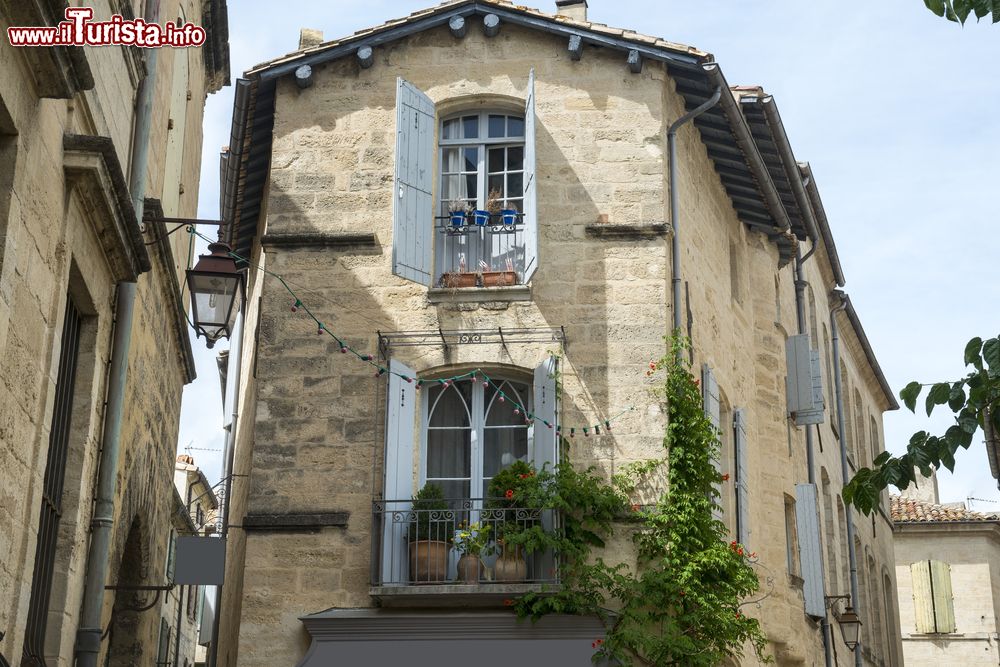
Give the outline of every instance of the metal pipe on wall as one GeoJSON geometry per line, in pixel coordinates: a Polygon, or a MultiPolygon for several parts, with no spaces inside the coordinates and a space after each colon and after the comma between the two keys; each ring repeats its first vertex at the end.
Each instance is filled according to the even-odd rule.
{"type": "MultiPolygon", "coordinates": [[[[114,516],[114,505],[121,441],[121,431],[134,307],[137,284],[133,282],[120,282],[117,287],[116,307],[110,371],[97,484],[84,583],[84,594],[75,649],[77,667],[96,667],[101,646],[103,606],[114,516]]],[[[148,171],[149,148],[157,70],[157,49],[146,49],[146,75],[140,85],[133,133],[129,190],[137,221],[142,221],[148,171]]],[[[150,23],[159,23],[159,1],[151,0],[148,5],[145,20],[150,23]]]]}
{"type": "MultiPolygon", "coordinates": [[[[707,100],[696,108],[684,114],[670,125],[667,134],[669,170],[668,175],[668,182],[670,201],[670,214],[672,231],[671,240],[671,253],[672,261],[671,274],[673,301],[672,305],[673,313],[673,332],[681,331],[681,266],[679,228],[679,193],[677,189],[677,174],[676,135],[680,127],[707,111],[718,103],[722,95],[722,86],[717,86],[711,98],[707,100]]],[[[678,356],[682,351],[678,350],[678,356]]],[[[705,67],[716,67],[713,65],[705,67]]]]}
{"type": "MultiPolygon", "coordinates": [[[[842,379],[840,369],[839,333],[837,322],[837,312],[845,310],[847,306],[847,296],[835,289],[831,294],[831,302],[836,304],[830,312],[832,346],[835,384],[835,397],[840,447],[840,455],[843,481],[848,481],[849,473],[846,444],[846,435],[843,410],[842,389],[842,379]]],[[[845,513],[850,575],[851,603],[860,616],[861,608],[858,590],[857,557],[855,546],[855,530],[851,508],[847,507],[845,513]]],[[[861,635],[854,651],[855,667],[863,667],[861,635]]]]}

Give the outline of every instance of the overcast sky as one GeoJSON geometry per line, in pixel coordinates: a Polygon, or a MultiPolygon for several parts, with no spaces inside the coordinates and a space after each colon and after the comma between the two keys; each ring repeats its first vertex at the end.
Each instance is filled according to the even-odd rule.
{"type": "MultiPolygon", "coordinates": [[[[590,0],[589,19],[696,46],[715,55],[731,85],[758,84],[774,95],[797,159],[811,162],[835,238],[851,297],[894,393],[912,379],[928,382],[957,378],[963,374],[962,353],[968,338],[996,336],[1000,283],[997,279],[997,190],[1000,183],[1000,25],[970,23],[964,28],[931,15],[919,0],[884,0],[863,4],[829,0],[693,1],[645,0],[590,0]]],[[[428,0],[339,0],[333,2],[229,0],[231,62],[234,79],[251,66],[296,49],[300,27],[318,28],[330,40],[431,5],[428,0]]],[[[187,446],[212,480],[220,476],[221,451],[222,443],[222,412],[214,355],[225,343],[208,352],[201,341],[194,344],[199,378],[185,390],[179,449],[187,446]]],[[[228,86],[207,100],[199,217],[218,218],[218,152],[228,142],[234,90],[228,86]]],[[[959,453],[956,475],[940,475],[941,501],[959,501],[971,497],[1000,502],[995,481],[991,477],[979,434],[970,451],[959,453]]],[[[900,453],[915,430],[942,432],[951,422],[944,413],[931,420],[904,410],[885,414],[886,448],[900,453]]],[[[973,509],[1000,511],[1000,503],[975,502],[973,509]]],[[[552,12],[554,0],[527,3],[552,12]]]]}

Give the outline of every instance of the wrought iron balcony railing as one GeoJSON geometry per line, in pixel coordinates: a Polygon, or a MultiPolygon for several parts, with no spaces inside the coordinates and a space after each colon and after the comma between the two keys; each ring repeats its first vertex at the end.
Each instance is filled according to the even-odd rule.
{"type": "Polygon", "coordinates": [[[513,506],[510,500],[474,498],[445,501],[447,509],[414,509],[412,500],[377,500],[373,502],[372,552],[372,585],[376,588],[426,585],[430,584],[480,587],[485,593],[510,584],[553,584],[559,582],[558,555],[548,551],[529,553],[523,548],[512,544],[511,537],[532,530],[554,531],[560,528],[558,512],[552,509],[513,506]],[[463,558],[464,542],[477,539],[483,547],[479,559],[463,558]]]}

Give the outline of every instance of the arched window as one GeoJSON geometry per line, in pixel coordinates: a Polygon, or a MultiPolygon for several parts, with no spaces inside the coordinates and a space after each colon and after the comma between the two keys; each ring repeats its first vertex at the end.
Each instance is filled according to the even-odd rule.
{"type": "Polygon", "coordinates": [[[841,386],[841,394],[843,405],[843,411],[844,433],[840,435],[845,439],[845,446],[851,460],[852,465],[856,468],[860,466],[854,442],[852,421],[853,417],[846,367],[842,359],[840,362],[841,386]]]}
{"type": "Polygon", "coordinates": [[[437,274],[445,285],[458,286],[450,274],[516,271],[523,265],[523,225],[525,174],[525,115],[496,111],[455,114],[443,119],[440,128],[440,210],[437,228],[437,274]],[[484,210],[493,213],[485,224],[479,224],[471,214],[472,210],[484,210]],[[466,211],[465,225],[453,226],[450,214],[456,211],[466,211]],[[517,211],[512,224],[501,217],[500,210],[517,211]]]}
{"type": "Polygon", "coordinates": [[[860,466],[870,466],[870,461],[868,455],[868,449],[866,443],[866,426],[864,422],[864,410],[862,398],[859,390],[855,386],[854,393],[854,402],[853,406],[854,410],[855,431],[856,445],[855,443],[856,456],[855,461],[860,466]]]}
{"type": "Polygon", "coordinates": [[[531,384],[511,379],[497,379],[484,387],[482,382],[467,381],[455,382],[449,386],[435,385],[426,390],[425,455],[422,459],[422,479],[442,487],[448,499],[456,500],[485,497],[491,477],[516,461],[529,461],[529,426],[517,405],[531,409],[531,384]]]}
{"type": "Polygon", "coordinates": [[[826,561],[825,568],[828,591],[835,591],[837,587],[837,555],[835,541],[835,530],[831,482],[827,470],[823,466],[821,474],[823,512],[823,537],[826,548],[826,561]]]}

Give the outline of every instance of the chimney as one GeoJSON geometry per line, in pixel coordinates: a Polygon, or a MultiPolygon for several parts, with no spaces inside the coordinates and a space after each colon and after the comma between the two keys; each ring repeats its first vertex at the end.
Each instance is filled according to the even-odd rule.
{"type": "Polygon", "coordinates": [[[300,31],[299,44],[298,49],[301,50],[322,44],[324,39],[322,30],[303,28],[300,31]]]}
{"type": "Polygon", "coordinates": [[[566,16],[573,20],[583,22],[587,21],[587,9],[588,5],[587,0],[556,0],[557,13],[561,15],[566,16]]]}
{"type": "Polygon", "coordinates": [[[911,484],[909,487],[901,492],[902,497],[934,504],[940,504],[936,472],[932,472],[931,477],[925,477],[917,471],[916,485],[911,484]]]}

